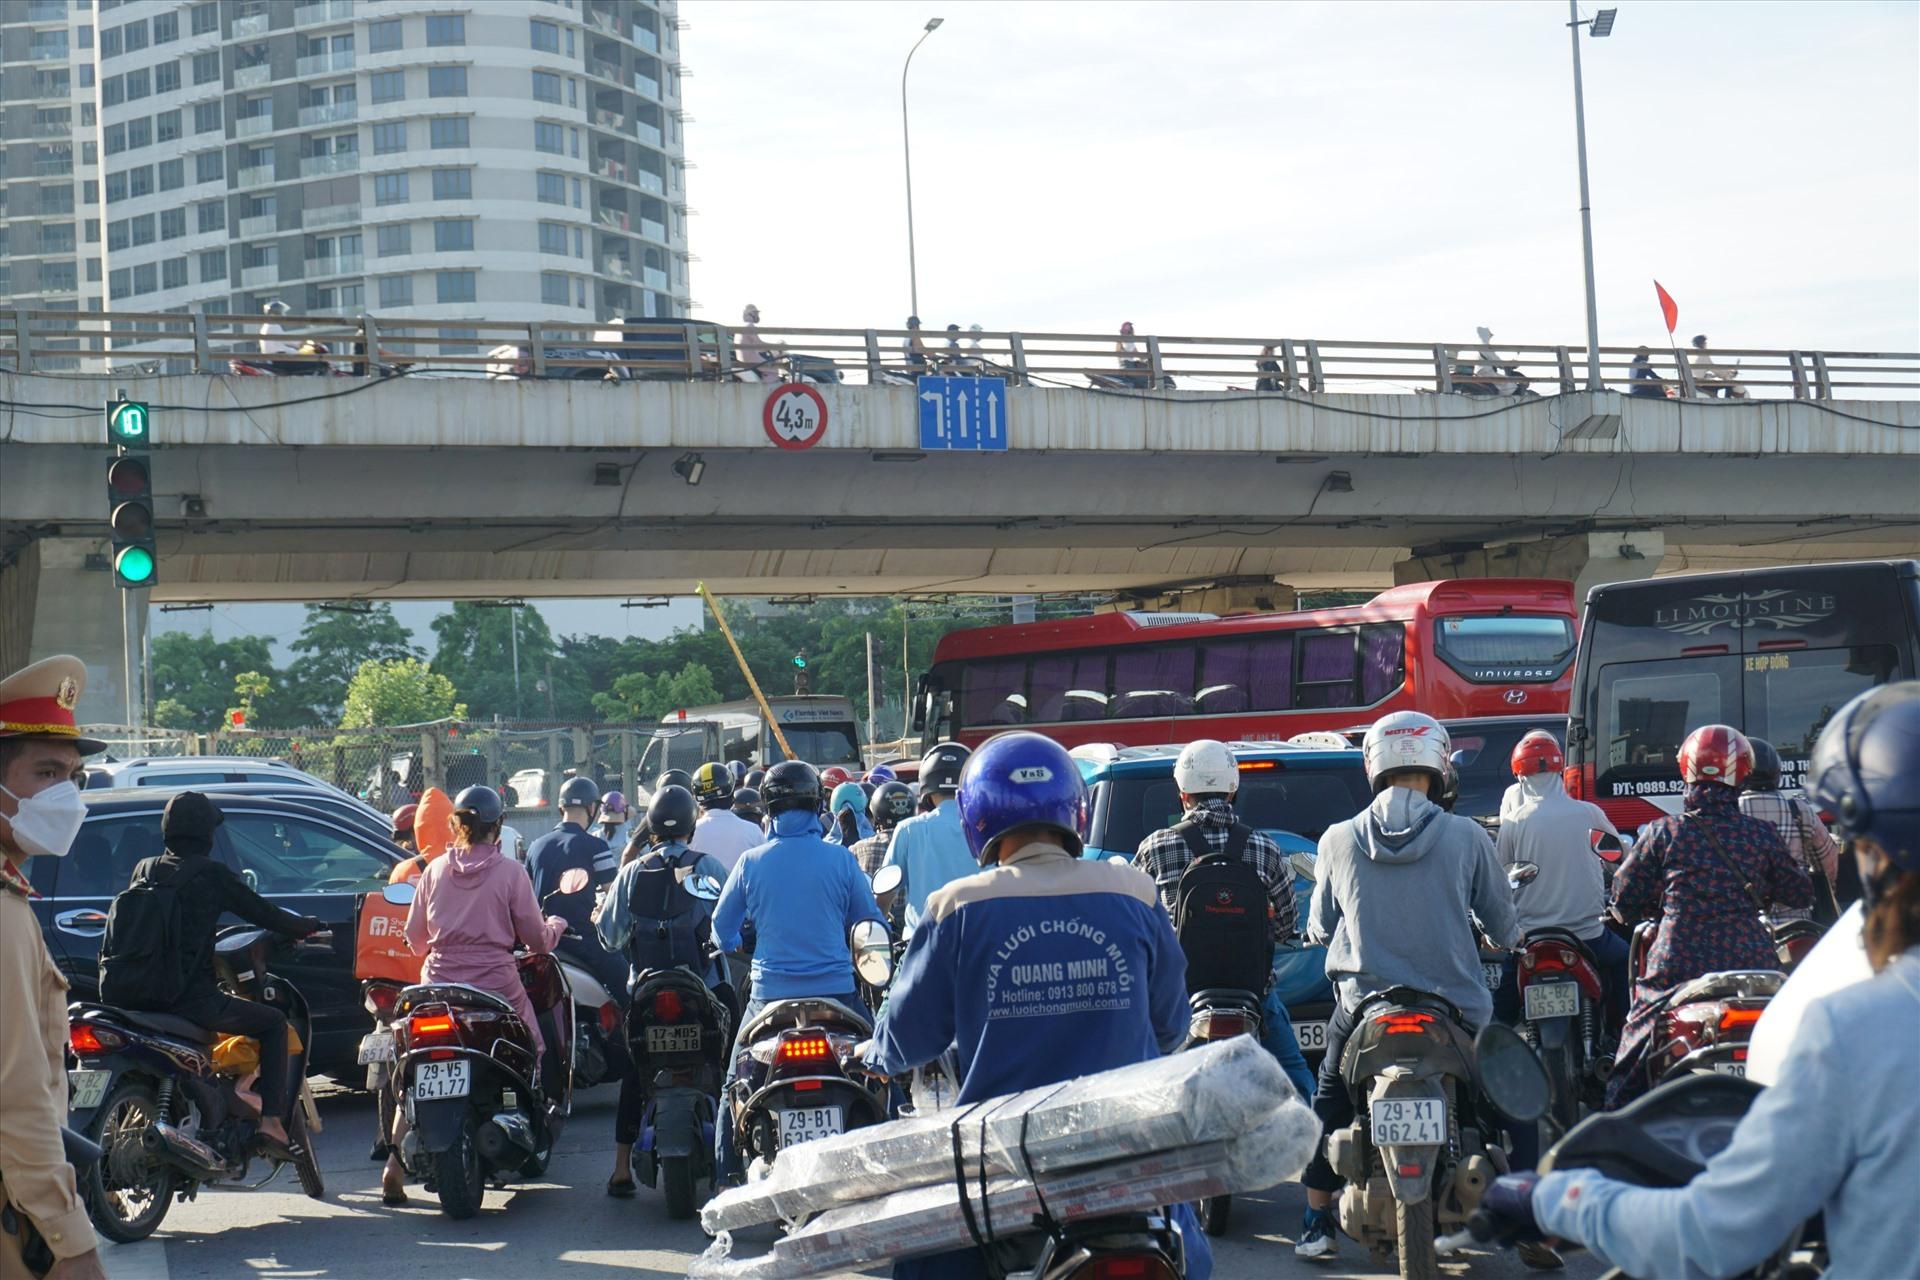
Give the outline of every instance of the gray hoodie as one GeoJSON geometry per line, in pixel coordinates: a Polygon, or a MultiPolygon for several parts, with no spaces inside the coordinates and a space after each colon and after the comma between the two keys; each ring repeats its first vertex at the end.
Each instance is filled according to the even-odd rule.
{"type": "Polygon", "coordinates": [[[1443,996],[1455,1004],[1473,1027],[1482,1025],[1492,1017],[1491,995],[1483,983],[1476,941],[1467,914],[1472,909],[1496,944],[1509,947],[1518,939],[1512,893],[1488,835],[1470,819],[1449,814],[1417,791],[1394,787],[1381,791],[1367,811],[1328,829],[1320,838],[1308,936],[1328,946],[1326,973],[1337,989],[1342,1006],[1351,1007],[1367,994],[1400,985],[1443,996]]]}

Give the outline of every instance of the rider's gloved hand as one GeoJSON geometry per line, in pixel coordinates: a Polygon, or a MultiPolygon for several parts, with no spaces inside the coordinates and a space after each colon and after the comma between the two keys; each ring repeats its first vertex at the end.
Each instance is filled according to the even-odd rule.
{"type": "Polygon", "coordinates": [[[1532,1195],[1540,1179],[1536,1172],[1502,1175],[1488,1188],[1475,1214],[1472,1229],[1476,1238],[1490,1238],[1504,1243],[1539,1241],[1542,1235],[1533,1210],[1532,1195]],[[1481,1231],[1483,1214],[1488,1220],[1489,1234],[1483,1237],[1481,1231]]]}

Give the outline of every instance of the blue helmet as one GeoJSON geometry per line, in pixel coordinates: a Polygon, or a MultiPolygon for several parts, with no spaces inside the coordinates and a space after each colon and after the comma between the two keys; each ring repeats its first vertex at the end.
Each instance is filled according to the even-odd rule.
{"type": "Polygon", "coordinates": [[[736,790],[744,784],[749,771],[747,763],[743,760],[736,759],[727,762],[727,771],[736,790]]]}
{"type": "Polygon", "coordinates": [[[883,783],[899,781],[895,771],[890,766],[882,764],[873,767],[867,774],[866,780],[878,786],[883,783]]]}
{"type": "Polygon", "coordinates": [[[1906,872],[1920,871],[1920,681],[1902,681],[1873,689],[1849,701],[1825,726],[1813,750],[1805,779],[1805,791],[1821,808],[1834,814],[1836,832],[1846,838],[1871,837],[1884,851],[1895,867],[1906,872]]]}
{"type": "Polygon", "coordinates": [[[869,800],[866,793],[859,783],[849,781],[841,783],[833,789],[829,804],[829,811],[835,813],[845,809],[851,809],[864,814],[869,800]]]}
{"type": "Polygon", "coordinates": [[[958,807],[967,842],[977,861],[992,863],[999,839],[1016,829],[1038,826],[1058,832],[1066,849],[1077,856],[1083,847],[1081,831],[1086,817],[1086,788],[1076,764],[1063,746],[1034,732],[1010,732],[992,738],[968,757],[958,783],[958,807]]]}

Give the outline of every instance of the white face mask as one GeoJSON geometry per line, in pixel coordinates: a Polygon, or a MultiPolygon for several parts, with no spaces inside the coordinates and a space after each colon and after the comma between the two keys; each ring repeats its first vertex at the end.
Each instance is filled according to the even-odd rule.
{"type": "Polygon", "coordinates": [[[18,802],[18,812],[9,819],[14,843],[31,856],[63,857],[67,854],[84,821],[86,811],[80,790],[72,781],[64,781],[24,798],[1,786],[0,790],[18,802]]]}

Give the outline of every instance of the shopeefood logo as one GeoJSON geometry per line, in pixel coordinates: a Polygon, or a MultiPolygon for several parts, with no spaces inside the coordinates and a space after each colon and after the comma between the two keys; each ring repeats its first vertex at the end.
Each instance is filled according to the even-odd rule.
{"type": "Polygon", "coordinates": [[[1653,610],[1653,626],[1682,636],[1703,636],[1723,627],[1731,629],[1765,628],[1780,631],[1798,630],[1830,617],[1837,610],[1837,597],[1823,591],[1777,588],[1762,591],[1712,594],[1653,610]]]}

